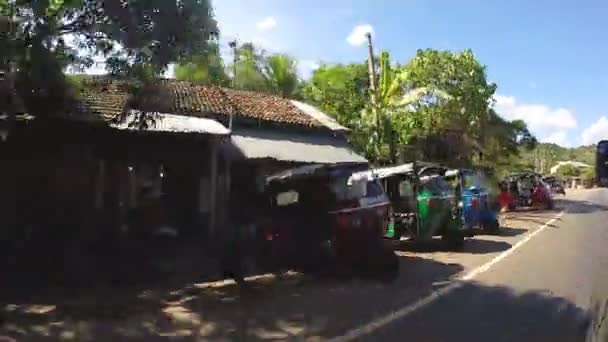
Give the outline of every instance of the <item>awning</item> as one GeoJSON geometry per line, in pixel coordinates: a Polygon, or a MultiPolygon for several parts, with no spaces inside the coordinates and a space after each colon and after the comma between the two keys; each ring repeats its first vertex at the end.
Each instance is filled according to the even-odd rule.
{"type": "Polygon", "coordinates": [[[348,144],[345,139],[341,138],[322,136],[311,134],[304,135],[295,133],[279,132],[267,130],[255,130],[251,129],[245,130],[240,129],[234,131],[231,136],[232,144],[244,158],[251,159],[273,159],[281,161],[309,163],[367,163],[367,160],[362,156],[356,154],[348,144]]]}

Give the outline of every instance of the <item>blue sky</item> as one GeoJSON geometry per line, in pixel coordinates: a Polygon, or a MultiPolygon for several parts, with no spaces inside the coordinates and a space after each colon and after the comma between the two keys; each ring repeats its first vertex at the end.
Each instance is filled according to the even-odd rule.
{"type": "Polygon", "coordinates": [[[608,2],[603,1],[491,0],[400,0],[216,0],[212,0],[224,43],[236,37],[241,41],[251,41],[270,52],[285,52],[299,59],[302,76],[309,75],[319,62],[345,62],[365,60],[366,47],[360,38],[368,30],[372,30],[376,49],[389,51],[394,59],[402,63],[411,58],[419,47],[457,50],[471,48],[482,63],[488,66],[488,78],[498,84],[496,107],[505,118],[523,118],[541,140],[554,142],[568,146],[592,143],[601,138],[608,138],[608,110],[604,107],[608,91],[608,2]]]}

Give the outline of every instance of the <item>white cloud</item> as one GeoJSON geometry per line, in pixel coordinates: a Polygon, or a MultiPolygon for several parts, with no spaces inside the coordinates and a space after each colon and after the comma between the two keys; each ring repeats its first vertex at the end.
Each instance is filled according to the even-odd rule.
{"type": "Polygon", "coordinates": [[[602,140],[608,139],[608,119],[606,116],[602,116],[600,119],[587,128],[582,132],[582,142],[586,145],[595,144],[602,140]]]}
{"type": "Polygon", "coordinates": [[[513,97],[498,94],[494,96],[495,103],[494,108],[503,118],[510,120],[520,119],[526,122],[531,132],[537,136],[542,142],[553,142],[562,145],[570,145],[568,138],[569,131],[577,127],[577,121],[572,111],[561,107],[555,108],[542,104],[534,104],[520,103],[513,97]]]}
{"type": "Polygon", "coordinates": [[[270,16],[269,16],[256,23],[256,26],[258,30],[263,31],[267,31],[271,30],[276,27],[277,23],[274,17],[270,16]]]}
{"type": "Polygon", "coordinates": [[[346,39],[349,44],[353,46],[359,46],[364,45],[367,39],[366,36],[367,33],[374,33],[373,25],[367,24],[361,24],[363,25],[358,25],[353,28],[351,32],[346,39]]]}
{"type": "Polygon", "coordinates": [[[565,146],[566,147],[571,145],[570,141],[568,139],[567,135],[567,131],[562,130],[560,131],[556,131],[543,138],[542,141],[544,142],[557,144],[561,146],[565,146]]]}

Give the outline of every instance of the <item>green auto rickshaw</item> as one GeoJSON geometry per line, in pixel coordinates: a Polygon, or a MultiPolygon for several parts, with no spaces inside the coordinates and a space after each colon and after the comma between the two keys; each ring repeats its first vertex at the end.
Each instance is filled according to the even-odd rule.
{"type": "Polygon", "coordinates": [[[436,236],[441,236],[450,247],[461,247],[467,237],[473,236],[473,230],[464,226],[461,210],[462,210],[461,200],[454,190],[444,179],[446,168],[436,164],[419,161],[390,167],[379,168],[361,172],[356,176],[380,180],[391,202],[393,211],[393,221],[389,224],[385,233],[385,238],[396,240],[413,240],[420,241],[429,240],[436,236]]]}

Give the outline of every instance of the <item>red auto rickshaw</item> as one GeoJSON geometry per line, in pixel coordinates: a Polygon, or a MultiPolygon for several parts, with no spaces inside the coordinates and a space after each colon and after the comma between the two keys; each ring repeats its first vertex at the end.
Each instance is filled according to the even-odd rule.
{"type": "Polygon", "coordinates": [[[513,210],[524,207],[524,208],[551,209],[554,207],[554,201],[548,186],[542,180],[542,175],[532,172],[525,172],[512,174],[506,177],[501,184],[502,192],[499,196],[499,201],[503,206],[505,201],[509,200],[508,209],[513,210]]]}
{"type": "Polygon", "coordinates": [[[352,179],[351,175],[355,172],[367,168],[367,165],[338,164],[340,165],[310,165],[288,170],[267,178],[263,197],[266,202],[263,216],[259,220],[259,228],[262,233],[263,247],[261,254],[265,265],[274,269],[297,269],[316,272],[351,271],[363,271],[369,275],[374,274],[395,279],[398,273],[398,261],[391,244],[383,239],[384,232],[391,219],[390,212],[390,202],[381,185],[376,181],[352,179]]]}

